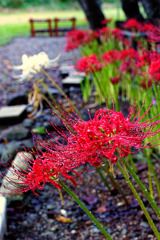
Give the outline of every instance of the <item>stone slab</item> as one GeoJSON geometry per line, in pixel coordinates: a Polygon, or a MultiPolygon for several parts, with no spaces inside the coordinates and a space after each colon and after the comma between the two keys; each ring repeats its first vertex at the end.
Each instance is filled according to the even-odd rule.
{"type": "Polygon", "coordinates": [[[62,84],[63,88],[78,87],[80,87],[82,81],[83,82],[84,81],[84,77],[80,76],[68,76],[70,77],[66,77],[63,81],[62,79],[62,84]]]}
{"type": "Polygon", "coordinates": [[[4,234],[5,233],[7,229],[6,228],[6,206],[7,202],[5,197],[1,196],[0,197],[0,239],[3,240],[4,234]]]}
{"type": "Polygon", "coordinates": [[[15,118],[20,117],[21,113],[22,115],[25,110],[26,110],[27,106],[28,105],[17,105],[15,106],[8,106],[0,108],[0,119],[11,118],[15,118]]]}
{"type": "Polygon", "coordinates": [[[75,69],[73,65],[69,65],[65,64],[63,66],[62,64],[59,68],[59,70],[60,72],[65,71],[69,71],[67,72],[72,71],[75,69]]]}
{"type": "Polygon", "coordinates": [[[64,64],[60,66],[59,71],[62,78],[63,78],[67,77],[70,73],[71,72],[75,70],[74,66],[72,65],[71,65],[64,64]]]}
{"type": "Polygon", "coordinates": [[[75,70],[73,71],[71,71],[69,75],[70,77],[74,77],[79,76],[85,78],[86,76],[87,75],[83,72],[79,72],[75,70]]]}
{"type": "Polygon", "coordinates": [[[7,106],[0,108],[0,123],[3,124],[9,124],[7,123],[12,124],[13,122],[13,124],[23,121],[23,120],[26,116],[26,110],[28,106],[29,105],[18,105],[14,106],[7,106]]]}

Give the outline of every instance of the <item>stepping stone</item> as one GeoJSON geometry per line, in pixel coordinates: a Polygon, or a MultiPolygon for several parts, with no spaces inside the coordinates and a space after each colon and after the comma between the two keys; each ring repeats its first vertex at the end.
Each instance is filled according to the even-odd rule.
{"type": "Polygon", "coordinates": [[[17,105],[15,106],[8,106],[0,108],[0,123],[1,123],[5,124],[9,122],[10,123],[12,123],[13,120],[14,124],[16,122],[22,121],[25,117],[26,115],[26,111],[27,105],[17,105]]]}
{"type": "Polygon", "coordinates": [[[75,71],[75,69],[73,65],[70,65],[64,64],[60,66],[59,70],[62,77],[63,78],[67,77],[70,73],[70,72],[75,71]]]}
{"type": "Polygon", "coordinates": [[[75,77],[79,76],[85,78],[86,76],[87,75],[83,72],[79,72],[74,70],[75,71],[71,71],[69,75],[71,78],[72,76],[75,77]]]}
{"type": "Polygon", "coordinates": [[[6,206],[7,202],[5,197],[1,196],[0,197],[0,239],[3,240],[4,233],[6,232],[6,206]]]}
{"type": "Polygon", "coordinates": [[[70,77],[66,77],[63,81],[62,79],[62,84],[63,88],[67,89],[71,87],[80,87],[82,82],[84,82],[84,77],[80,76],[68,76],[70,77]]]}

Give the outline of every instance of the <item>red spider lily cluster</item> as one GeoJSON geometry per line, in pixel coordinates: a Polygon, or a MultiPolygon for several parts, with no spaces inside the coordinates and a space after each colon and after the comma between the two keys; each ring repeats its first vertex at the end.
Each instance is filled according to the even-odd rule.
{"type": "Polygon", "coordinates": [[[118,61],[119,59],[120,61],[120,52],[116,50],[109,50],[109,51],[104,53],[102,57],[102,60],[104,60],[106,64],[118,61]]]}
{"type": "Polygon", "coordinates": [[[82,60],[77,61],[77,64],[76,68],[80,71],[82,71],[86,73],[86,74],[92,72],[100,71],[102,69],[103,65],[103,64],[99,62],[97,56],[94,54],[89,55],[91,56],[86,56],[81,59],[82,60]]]}
{"type": "Polygon", "coordinates": [[[147,34],[148,33],[151,31],[153,30],[151,29],[155,29],[155,26],[153,24],[149,23],[143,23],[139,22],[135,19],[130,19],[123,24],[123,28],[128,29],[126,30],[137,31],[142,32],[147,34]]]}
{"type": "Polygon", "coordinates": [[[94,32],[90,30],[85,31],[83,30],[73,30],[69,32],[66,35],[67,43],[65,49],[65,51],[69,51],[77,48],[81,46],[85,46],[88,43],[92,41],[93,41],[99,37],[99,34],[96,32],[94,32]]]}
{"type": "Polygon", "coordinates": [[[124,22],[123,27],[130,30],[136,30],[140,31],[142,26],[143,25],[136,20],[137,19],[129,19],[125,24],[124,22]]]}
{"type": "Polygon", "coordinates": [[[149,71],[151,75],[156,82],[159,82],[160,80],[160,58],[152,62],[150,66],[149,67],[149,71]]]}
{"type": "MultiPolygon", "coordinates": [[[[131,42],[125,38],[122,30],[117,28],[110,29],[109,27],[105,26],[104,27],[100,29],[95,31],[87,30],[88,31],[80,30],[74,30],[69,32],[66,36],[67,43],[65,49],[67,51],[69,51],[78,48],[82,46],[85,46],[91,42],[92,42],[98,39],[98,38],[106,42],[114,41],[118,41],[122,42],[122,44],[126,45],[131,46],[131,42]]],[[[156,42],[158,41],[160,35],[160,31],[158,27],[150,23],[141,23],[134,19],[130,19],[124,23],[122,27],[127,30],[134,32],[138,32],[143,34],[147,37],[149,41],[156,42]]],[[[105,19],[103,25],[108,24],[111,20],[112,19],[105,19]]]]}
{"type": "Polygon", "coordinates": [[[108,50],[110,51],[103,53],[104,54],[98,57],[94,54],[89,55],[91,56],[86,56],[79,60],[77,62],[76,68],[80,71],[82,71],[86,73],[86,74],[91,73],[93,73],[97,71],[101,71],[102,68],[107,67],[111,64],[113,69],[115,68],[114,72],[119,72],[118,76],[114,76],[110,77],[110,81],[114,84],[118,83],[122,78],[123,77],[119,77],[128,73],[132,76],[132,78],[138,74],[141,78],[141,82],[138,84],[141,86],[145,89],[151,87],[153,81],[155,84],[159,84],[160,78],[160,54],[156,51],[146,51],[146,50],[139,52],[132,48],[128,48],[130,49],[118,50],[108,50]]]}
{"type": "Polygon", "coordinates": [[[152,105],[147,110],[141,117],[140,115],[142,107],[133,118],[134,106],[130,110],[128,117],[124,117],[122,113],[109,109],[99,109],[95,114],[94,118],[88,121],[84,121],[73,112],[72,114],[67,112],[62,105],[62,110],[59,110],[61,114],[61,120],[68,130],[67,132],[58,133],[63,141],[63,145],[54,139],[54,141],[49,141],[36,138],[38,145],[43,146],[44,151],[40,150],[33,151],[34,159],[31,160],[25,157],[27,163],[23,163],[28,167],[28,171],[24,171],[17,166],[12,165],[9,169],[16,178],[7,178],[12,187],[9,189],[15,193],[20,193],[32,189],[35,195],[36,188],[42,190],[46,182],[50,182],[57,188],[61,188],[59,181],[60,175],[71,181],[76,186],[75,176],[81,179],[80,174],[85,171],[78,171],[74,169],[88,163],[98,168],[101,164],[101,159],[104,158],[108,159],[112,164],[116,164],[118,157],[128,156],[128,154],[132,152],[133,147],[139,151],[145,148],[149,148],[157,144],[154,142],[150,142],[149,144],[145,144],[144,140],[152,137],[160,133],[160,130],[155,130],[155,128],[160,122],[160,120],[155,120],[159,115],[147,121],[141,122],[148,113],[152,105]]]}

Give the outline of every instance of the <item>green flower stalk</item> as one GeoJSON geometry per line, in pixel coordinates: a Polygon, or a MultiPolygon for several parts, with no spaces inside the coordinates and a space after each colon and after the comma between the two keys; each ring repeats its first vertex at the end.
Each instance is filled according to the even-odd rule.
{"type": "Polygon", "coordinates": [[[160,240],[160,234],[157,229],[153,221],[150,216],[150,215],[144,205],[138,193],[131,182],[128,176],[128,175],[123,168],[119,162],[117,162],[117,165],[119,168],[126,181],[126,182],[129,186],[138,202],[143,212],[147,219],[149,224],[153,231],[157,239],[160,240]]]}
{"type": "Polygon", "coordinates": [[[93,215],[85,206],[75,194],[62,182],[60,182],[60,183],[63,188],[73,199],[83,210],[93,222],[100,230],[108,240],[113,240],[113,239],[104,228],[100,223],[93,215]]]}

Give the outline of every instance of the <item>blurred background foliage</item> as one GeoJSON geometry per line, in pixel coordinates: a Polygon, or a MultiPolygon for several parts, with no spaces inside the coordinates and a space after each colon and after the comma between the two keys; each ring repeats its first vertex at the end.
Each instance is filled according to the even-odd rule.
{"type": "MultiPolygon", "coordinates": [[[[15,37],[23,37],[30,36],[30,27],[29,20],[30,18],[39,19],[48,19],[48,18],[52,19],[57,17],[59,18],[63,18],[76,17],[77,21],[76,22],[76,27],[84,29],[88,28],[88,22],[86,21],[86,17],[78,1],[79,0],[0,0],[0,12],[1,10],[0,19],[0,46],[8,43],[15,37]]],[[[123,20],[125,17],[121,8],[121,4],[120,0],[101,0],[103,12],[107,18],[112,18],[113,20],[112,22],[114,26],[114,20],[123,20]]],[[[36,27],[42,28],[47,26],[45,25],[44,27],[42,22],[36,27]]],[[[68,24],[65,22],[61,24],[68,24]]]]}
{"type": "MultiPolygon", "coordinates": [[[[80,7],[77,0],[0,0],[0,5],[1,7],[10,8],[24,8],[37,7],[46,6],[44,7],[49,7],[51,6],[56,8],[57,9],[70,8],[70,7],[75,8],[80,8],[80,7]]],[[[116,4],[117,0],[103,0],[100,2],[105,3],[116,4]]]]}

